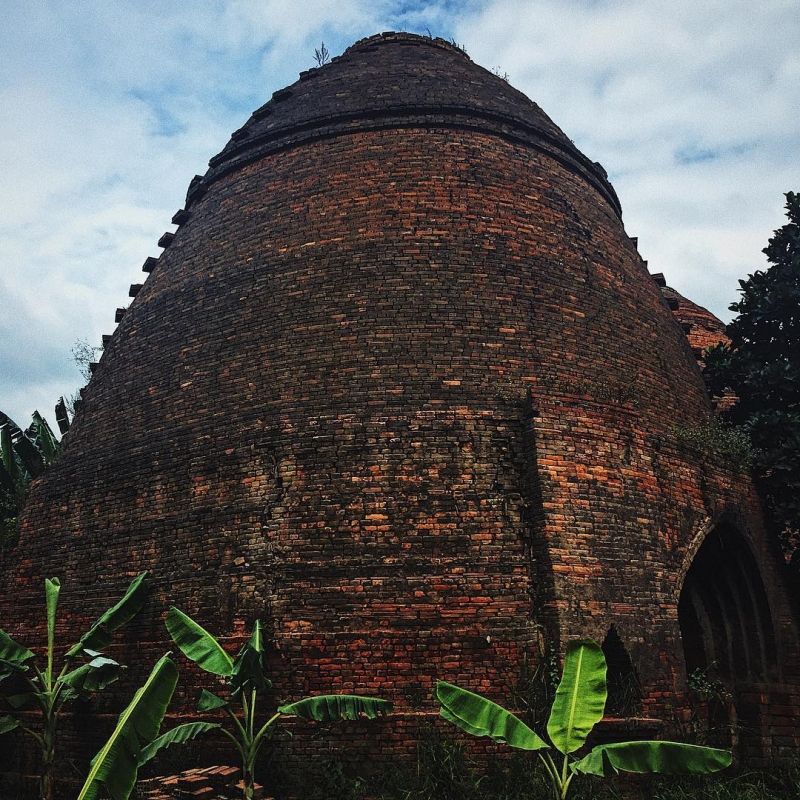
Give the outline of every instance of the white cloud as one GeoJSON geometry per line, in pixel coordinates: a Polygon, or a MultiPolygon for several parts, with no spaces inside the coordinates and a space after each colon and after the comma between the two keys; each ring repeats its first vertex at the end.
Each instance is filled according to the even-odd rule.
{"type": "Polygon", "coordinates": [[[587,155],[605,165],[620,197],[629,234],[639,236],[640,249],[654,271],[663,271],[674,287],[728,319],[727,305],[736,298],[737,279],[765,264],[761,252],[772,229],[782,224],[783,191],[800,188],[800,130],[796,124],[800,98],[799,61],[800,19],[795,2],[779,0],[754,5],[740,0],[698,3],[687,0],[599,2],[496,0],[486,3],[478,15],[460,20],[455,30],[479,63],[501,65],[515,85],[538,103],[587,155]]]}
{"type": "Polygon", "coordinates": [[[142,280],[140,267],[183,199],[189,181],[256,107],[312,63],[313,49],[323,38],[334,55],[357,38],[394,27],[455,37],[478,63],[508,71],[512,83],[541,105],[588,156],[605,164],[622,201],[628,232],[639,237],[642,254],[680,290],[722,315],[735,294],[736,279],[762,264],[760,252],[771,229],[782,223],[782,191],[800,187],[800,137],[795,120],[800,103],[800,20],[794,0],[766,0],[757,7],[743,2],[532,0],[496,0],[428,3],[357,0],[236,0],[166,4],[150,0],[125,5],[92,0],[73,5],[54,1],[6,7],[0,41],[4,67],[0,77],[0,297],[0,407],[24,421],[35,406],[48,413],[58,394],[72,391],[81,380],[69,357],[70,346],[79,337],[94,343],[112,329],[114,308],[127,302],[128,284],[142,280]]]}
{"type": "Polygon", "coordinates": [[[157,254],[156,242],[183,201],[191,176],[205,171],[208,159],[222,148],[229,136],[277,88],[295,79],[298,71],[312,65],[313,43],[347,33],[346,39],[371,33],[381,4],[344,0],[334,3],[317,0],[301,3],[241,1],[221,4],[198,2],[168,6],[153,2],[122,6],[103,2],[27,4],[8,13],[0,39],[5,68],[0,79],[0,172],[3,182],[0,204],[0,288],[4,312],[0,319],[0,407],[23,423],[36,406],[48,415],[59,394],[72,392],[82,381],[69,352],[78,337],[98,344],[102,333],[113,329],[114,308],[128,303],[128,284],[142,281],[141,264],[146,256],[157,254]]]}

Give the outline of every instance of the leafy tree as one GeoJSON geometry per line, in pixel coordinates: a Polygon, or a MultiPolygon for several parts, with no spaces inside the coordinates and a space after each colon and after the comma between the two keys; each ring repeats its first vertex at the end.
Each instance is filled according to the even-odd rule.
{"type": "Polygon", "coordinates": [[[101,348],[90,345],[86,339],[80,338],[76,340],[71,349],[71,354],[73,362],[78,368],[84,380],[88,382],[91,377],[91,365],[97,357],[97,353],[103,350],[101,348]]]}
{"type": "Polygon", "coordinates": [[[259,620],[255,622],[251,637],[234,659],[230,656],[214,636],[177,608],[172,607],[167,615],[166,626],[173,640],[184,655],[208,673],[224,678],[227,685],[227,699],[203,689],[199,699],[198,712],[224,711],[230,722],[230,730],[217,723],[201,721],[182,724],[163,734],[142,750],[138,763],[144,764],[153,758],[163,749],[175,744],[183,744],[210,731],[218,731],[229,739],[237,750],[243,765],[243,797],[247,800],[254,797],[256,761],[261,747],[273,732],[275,724],[283,717],[292,716],[314,721],[353,720],[365,717],[372,719],[387,714],[393,706],[389,701],[356,695],[319,695],[271,709],[261,725],[258,714],[259,694],[270,688],[272,684],[266,676],[265,643],[259,620]],[[238,704],[241,714],[234,710],[238,704]]]}
{"type": "Polygon", "coordinates": [[[740,284],[741,299],[729,307],[738,315],[726,329],[731,343],[708,350],[706,371],[712,391],[719,396],[729,389],[738,397],[732,407],[723,413],[728,422],[748,432],[753,446],[753,475],[765,508],[768,528],[781,544],[787,556],[797,549],[800,538],[800,195],[790,192],[786,194],[787,224],[776,230],[764,251],[770,264],[768,270],[755,272],[740,284]]]}
{"type": "Polygon", "coordinates": [[[521,750],[537,752],[549,776],[554,800],[566,800],[574,777],[581,774],[609,777],[619,773],[702,774],[717,771],[731,765],[731,754],[724,750],[666,741],[637,741],[598,745],[580,759],[573,755],[583,747],[593,728],[603,718],[607,697],[606,677],[607,667],[602,648],[592,640],[577,640],[568,643],[562,674],[546,727],[549,744],[515,715],[484,697],[443,681],[437,683],[436,693],[442,717],[468,733],[502,743],[521,750]],[[563,755],[560,766],[555,760],[563,755]]]}
{"type": "Polygon", "coordinates": [[[19,729],[36,741],[41,751],[40,800],[53,800],[56,739],[59,715],[65,703],[101,690],[117,680],[122,666],[100,652],[111,642],[113,633],[132,619],[139,611],[146,599],[146,573],[141,573],[131,583],[122,598],[112,607],[102,614],[83,636],[64,655],[60,670],[56,665],[56,617],[61,585],[57,578],[45,579],[47,639],[45,664],[39,666],[35,653],[13,639],[4,631],[0,629],[0,709],[6,712],[0,715],[0,735],[19,729]],[[41,725],[31,726],[28,713],[31,709],[41,713],[41,725]]]}
{"type": "Polygon", "coordinates": [[[19,510],[19,502],[16,494],[12,489],[0,485],[0,554],[5,547],[13,546],[17,539],[17,525],[19,510]]]}

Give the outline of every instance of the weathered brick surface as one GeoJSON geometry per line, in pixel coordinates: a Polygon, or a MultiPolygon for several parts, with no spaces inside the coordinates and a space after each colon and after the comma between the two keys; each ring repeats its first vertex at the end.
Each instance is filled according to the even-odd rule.
{"type": "MultiPolygon", "coordinates": [[[[726,333],[725,326],[723,322],[706,309],[692,302],[670,287],[666,285],[661,275],[654,275],[661,288],[661,292],[685,334],[700,369],[704,369],[706,362],[705,354],[707,350],[721,344],[729,344],[730,340],[726,333]]],[[[713,396],[714,408],[720,412],[732,406],[738,400],[732,391],[728,390],[721,396],[713,396]]]]}
{"type": "MultiPolygon", "coordinates": [[[[261,617],[275,640],[274,672],[280,698],[330,690],[378,693],[397,701],[398,720],[336,729],[336,750],[373,755],[412,753],[415,725],[433,711],[429,689],[442,677],[500,697],[516,679],[525,652],[535,658],[543,624],[556,644],[579,634],[601,638],[614,623],[641,676],[646,714],[671,720],[685,708],[686,679],[676,612],[682,580],[704,536],[724,516],[750,541],[764,577],[781,652],[773,679],[759,694],[766,748],[788,748],[797,735],[789,721],[798,708],[796,635],[778,561],[765,544],[757,501],[747,477],[678,447],[674,428],[706,421],[712,411],[691,347],[621,224],[617,200],[600,167],[590,163],[534,104],[447,44],[397,35],[361,43],[260,110],[192,187],[180,227],[123,317],[93,375],[61,460],[33,487],[19,546],[3,565],[2,625],[28,640],[42,636],[42,577],[60,575],[66,626],[77,633],[141,568],[153,571],[155,592],[147,610],[130,630],[138,643],[113,649],[132,668],[122,686],[129,690],[168,645],[161,616],[172,602],[238,644],[252,619],[261,617]]],[[[185,666],[176,707],[187,713],[202,678],[185,666]]],[[[300,726],[288,746],[296,755],[331,745],[300,726]]],[[[108,693],[94,703],[100,714],[118,710],[124,697],[108,693]]]]}
{"type": "Polygon", "coordinates": [[[686,298],[669,286],[662,285],[661,291],[675,317],[681,325],[701,369],[704,365],[703,357],[706,350],[720,344],[728,344],[730,341],[725,331],[725,326],[723,322],[706,309],[686,298]]]}

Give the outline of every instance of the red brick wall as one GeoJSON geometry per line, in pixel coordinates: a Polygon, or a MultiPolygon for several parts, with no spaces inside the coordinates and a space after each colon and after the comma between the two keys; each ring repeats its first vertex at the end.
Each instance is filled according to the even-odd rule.
{"type": "Polygon", "coordinates": [[[728,344],[730,341],[725,331],[725,324],[708,310],[687,299],[670,287],[665,285],[663,275],[659,274],[653,276],[661,287],[662,294],[683,330],[701,369],[704,365],[704,354],[706,350],[720,344],[728,344]]]}

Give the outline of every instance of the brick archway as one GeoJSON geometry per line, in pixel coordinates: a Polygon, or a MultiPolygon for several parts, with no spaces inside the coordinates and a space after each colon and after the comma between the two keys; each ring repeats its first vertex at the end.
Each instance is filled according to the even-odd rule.
{"type": "Polygon", "coordinates": [[[687,572],[680,595],[678,613],[687,676],[699,676],[710,685],[718,681],[731,693],[728,705],[707,697],[709,726],[731,727],[731,743],[757,739],[762,722],[757,704],[750,703],[750,698],[777,678],[778,664],[775,628],[763,579],[757,561],[744,536],[733,525],[722,523],[712,530],[699,548],[687,572]],[[733,727],[739,727],[739,735],[733,734],[733,727]]]}

